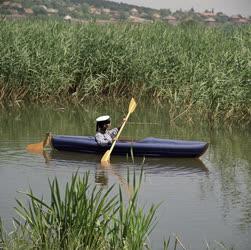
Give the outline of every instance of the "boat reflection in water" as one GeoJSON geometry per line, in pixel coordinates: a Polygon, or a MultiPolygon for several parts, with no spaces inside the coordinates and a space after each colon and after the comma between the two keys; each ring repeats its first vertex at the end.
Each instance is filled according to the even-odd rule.
{"type": "Polygon", "coordinates": [[[119,156],[114,155],[111,159],[111,163],[110,167],[106,168],[102,167],[100,163],[101,155],[86,154],[53,150],[49,152],[44,152],[43,154],[47,163],[53,162],[53,165],[62,166],[69,166],[83,170],[83,168],[91,171],[95,168],[95,182],[105,187],[108,183],[108,177],[110,173],[115,176],[119,179],[120,183],[124,183],[127,181],[121,176],[126,176],[128,169],[130,170],[134,169],[136,172],[140,172],[143,166],[144,174],[159,175],[163,176],[172,174],[179,175],[186,175],[195,173],[204,174],[208,173],[208,169],[200,159],[196,158],[151,158],[135,157],[133,160],[131,157],[119,156]]]}

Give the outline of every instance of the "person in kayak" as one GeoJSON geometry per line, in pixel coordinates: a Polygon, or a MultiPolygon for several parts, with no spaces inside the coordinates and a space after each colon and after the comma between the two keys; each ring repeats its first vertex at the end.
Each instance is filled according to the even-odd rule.
{"type": "Polygon", "coordinates": [[[107,115],[101,116],[96,119],[96,132],[95,139],[99,146],[108,146],[112,144],[113,140],[117,134],[120,128],[120,127],[115,128],[111,129],[111,120],[110,116],[107,115]]]}

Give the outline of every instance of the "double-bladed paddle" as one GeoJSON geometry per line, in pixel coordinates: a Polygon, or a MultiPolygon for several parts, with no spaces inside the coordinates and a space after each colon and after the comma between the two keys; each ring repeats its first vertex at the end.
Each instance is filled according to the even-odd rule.
{"type": "Polygon", "coordinates": [[[101,160],[101,165],[108,165],[110,161],[110,156],[115,145],[125,125],[131,113],[133,113],[137,105],[135,100],[133,99],[135,98],[131,98],[131,100],[129,106],[128,113],[122,125],[112,144],[112,145],[109,150],[106,151],[101,160]]]}

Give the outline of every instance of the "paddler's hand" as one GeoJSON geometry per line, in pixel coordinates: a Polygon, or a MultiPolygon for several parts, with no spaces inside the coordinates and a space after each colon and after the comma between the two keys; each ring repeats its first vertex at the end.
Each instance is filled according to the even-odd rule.
{"type": "Polygon", "coordinates": [[[125,116],[122,120],[120,127],[121,127],[123,123],[127,121],[126,117],[125,116]]]}
{"type": "Polygon", "coordinates": [[[125,118],[124,117],[121,123],[117,128],[119,131],[121,127],[124,122],[128,120],[125,118]]]}

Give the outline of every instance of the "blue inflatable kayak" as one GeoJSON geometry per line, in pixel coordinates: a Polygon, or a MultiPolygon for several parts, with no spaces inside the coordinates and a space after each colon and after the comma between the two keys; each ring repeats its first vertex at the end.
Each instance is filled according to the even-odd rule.
{"type": "MultiPolygon", "coordinates": [[[[112,153],[116,155],[131,155],[132,152],[134,156],[161,157],[185,157],[194,158],[199,157],[206,151],[208,147],[208,143],[199,141],[172,140],[150,137],[141,140],[133,141],[117,141],[112,153]]],[[[103,147],[98,145],[95,140],[94,136],[75,136],[53,135],[51,139],[51,144],[54,149],[65,151],[78,152],[96,154],[102,154],[109,149],[109,146],[103,147]]]]}

